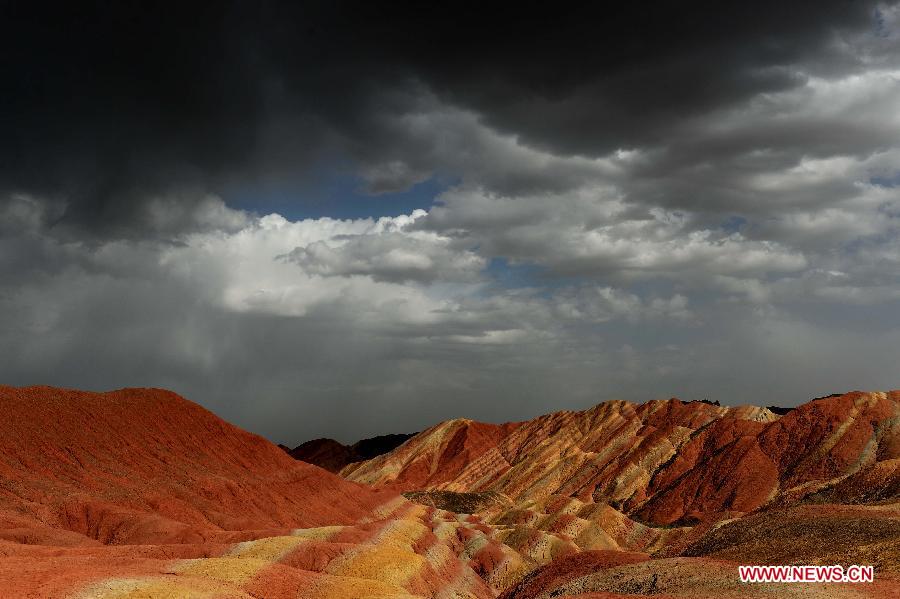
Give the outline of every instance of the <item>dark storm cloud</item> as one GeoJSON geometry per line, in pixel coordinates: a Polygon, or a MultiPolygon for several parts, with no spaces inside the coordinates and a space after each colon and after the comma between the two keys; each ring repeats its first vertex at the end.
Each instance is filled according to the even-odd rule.
{"type": "Polygon", "coordinates": [[[739,101],[763,91],[780,90],[800,82],[789,66],[810,60],[833,72],[851,66],[833,47],[836,36],[872,26],[874,2],[621,3],[595,11],[538,5],[510,11],[501,22],[485,22],[473,18],[470,29],[460,22],[457,51],[448,55],[440,50],[453,43],[449,36],[425,45],[424,57],[417,62],[436,87],[478,110],[492,124],[521,136],[526,141],[564,153],[600,154],[618,148],[626,148],[664,141],[673,127],[685,119],[739,101]],[[439,69],[430,70],[429,58],[440,64],[439,69]]]}
{"type": "MultiPolygon", "coordinates": [[[[146,235],[143,202],[156,195],[178,196],[187,204],[206,193],[226,194],[231,186],[291,180],[298,186],[335,160],[394,165],[399,178],[395,184],[373,173],[373,191],[408,185],[441,165],[417,141],[389,124],[391,117],[415,111],[422,93],[437,94],[441,101],[474,111],[486,123],[529,144],[563,153],[595,154],[658,142],[686,119],[764,91],[783,89],[799,83],[789,65],[808,60],[829,71],[853,66],[833,49],[835,36],[874,27],[873,2],[832,2],[634,3],[592,8],[526,3],[487,7],[482,3],[414,5],[339,2],[190,4],[105,3],[5,3],[2,9],[0,101],[0,186],[6,190],[35,193],[68,202],[60,221],[112,235],[146,235]]],[[[499,187],[529,185],[499,180],[499,187]]]]}

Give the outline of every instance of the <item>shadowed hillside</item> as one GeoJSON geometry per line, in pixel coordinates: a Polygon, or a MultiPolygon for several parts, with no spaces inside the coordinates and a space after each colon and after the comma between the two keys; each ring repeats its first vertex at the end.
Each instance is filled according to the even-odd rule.
{"type": "Polygon", "coordinates": [[[361,440],[349,446],[329,438],[321,438],[308,441],[292,449],[282,447],[294,458],[323,468],[332,472],[338,472],[349,464],[354,462],[368,460],[391,451],[413,436],[413,434],[388,434],[361,440]]]}

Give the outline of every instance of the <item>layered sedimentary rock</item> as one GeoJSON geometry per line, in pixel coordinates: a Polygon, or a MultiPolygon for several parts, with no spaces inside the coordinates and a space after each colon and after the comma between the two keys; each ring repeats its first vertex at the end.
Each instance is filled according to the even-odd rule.
{"type": "Polygon", "coordinates": [[[897,497],[897,459],[900,455],[900,391],[887,393],[854,393],[812,401],[779,417],[768,409],[749,406],[729,408],[703,402],[655,401],[637,405],[622,401],[606,402],[583,412],[559,412],[525,422],[494,426],[460,419],[442,423],[416,436],[395,451],[366,462],[348,465],[341,474],[351,480],[404,491],[438,490],[460,492],[489,492],[499,494],[521,507],[544,504],[553,497],[570,498],[584,504],[605,504],[647,523],[667,526],[694,523],[711,514],[726,512],[746,513],[772,503],[787,505],[818,495],[842,502],[897,497]]]}
{"type": "Polygon", "coordinates": [[[346,481],[291,458],[263,438],[234,427],[203,408],[167,391],[135,389],[99,394],[39,387],[20,389],[2,387],[0,394],[4,414],[0,452],[0,513],[20,520],[23,531],[30,526],[69,531],[103,543],[190,542],[220,539],[233,531],[302,527],[351,523],[394,495],[346,481]]]}
{"type": "Polygon", "coordinates": [[[480,530],[477,521],[412,503],[391,491],[368,488],[291,458],[274,444],[230,425],[202,408],[168,391],[135,389],[99,394],[56,389],[0,387],[0,526],[0,597],[493,597],[489,586],[470,566],[473,556],[461,538],[482,538],[482,546],[498,545],[480,530]]]}
{"type": "Polygon", "coordinates": [[[633,597],[900,597],[899,393],[856,393],[813,401],[780,416],[762,407],[727,408],[703,402],[659,401],[641,405],[610,401],[583,412],[560,412],[526,422],[495,425],[459,420],[443,423],[413,437],[388,454],[343,468],[347,480],[295,459],[268,441],[239,429],[173,393],[142,388],[99,394],[56,389],[0,387],[0,570],[0,597],[47,597],[436,598],[633,597]],[[873,564],[877,582],[869,585],[740,585],[736,575],[738,563],[873,564]]]}
{"type": "Polygon", "coordinates": [[[539,566],[506,591],[505,597],[615,597],[623,594],[653,597],[753,596],[753,590],[737,583],[737,563],[873,564],[882,575],[877,585],[863,589],[849,585],[757,588],[784,596],[891,596],[899,591],[900,561],[900,469],[900,393],[855,393],[818,399],[781,414],[751,406],[728,408],[704,402],[657,401],[639,405],[610,401],[581,412],[558,412],[526,422],[492,425],[463,420],[447,421],[421,433],[390,454],[346,467],[341,473],[349,479],[405,492],[405,496],[427,505],[471,507],[496,533],[498,540],[539,566]],[[646,557],[621,564],[605,555],[646,557]]]}

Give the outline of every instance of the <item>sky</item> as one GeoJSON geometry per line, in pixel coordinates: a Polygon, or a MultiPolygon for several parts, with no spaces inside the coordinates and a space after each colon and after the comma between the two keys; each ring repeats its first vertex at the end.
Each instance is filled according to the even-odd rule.
{"type": "Polygon", "coordinates": [[[897,2],[760,0],[753,2],[572,4],[519,2],[505,6],[481,3],[225,2],[208,7],[135,3],[0,3],[0,384],[61,386],[97,390],[142,386],[170,388],[238,425],[290,446],[324,435],[348,442],[377,434],[416,431],[450,417],[502,422],[619,399],[639,401],[672,397],[789,406],[838,391],[900,388],[900,6],[897,2]]]}

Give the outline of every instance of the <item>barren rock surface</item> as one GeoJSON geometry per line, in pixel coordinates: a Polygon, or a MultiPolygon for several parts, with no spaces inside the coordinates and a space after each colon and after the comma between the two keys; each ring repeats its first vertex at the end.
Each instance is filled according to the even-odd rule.
{"type": "Polygon", "coordinates": [[[433,597],[493,597],[493,593],[471,567],[460,537],[485,535],[453,514],[408,502],[395,493],[349,482],[321,469],[296,460],[268,441],[232,426],[206,410],[168,391],[133,389],[100,394],[42,387],[22,388],[0,387],[0,402],[4,412],[0,442],[0,597],[433,597]]]}
{"type": "Polygon", "coordinates": [[[895,584],[900,570],[900,472],[900,391],[885,393],[850,393],[817,399],[781,414],[753,406],[724,407],[704,402],[658,401],[637,405],[617,400],[580,412],[556,412],[527,422],[491,425],[464,420],[447,421],[424,431],[391,453],[346,467],[341,474],[352,480],[403,491],[408,498],[428,504],[439,498],[465,503],[467,497],[492,497],[475,511],[497,532],[504,544],[540,566],[536,580],[507,589],[508,597],[576,595],[586,597],[641,596],[736,596],[757,590],[782,596],[865,596],[900,592],[895,584]],[[811,588],[738,585],[736,569],[738,563],[793,564],[871,564],[876,566],[880,583],[865,590],[849,585],[811,588]],[[590,563],[590,556],[610,550],[652,556],[653,562],[571,582],[573,564],[590,563]],[[696,585],[661,571],[665,563],[688,578],[697,575],[696,585]],[[458,467],[460,454],[467,456],[464,467],[458,467]],[[717,569],[728,573],[711,577],[717,569]]]}
{"type": "Polygon", "coordinates": [[[702,402],[654,401],[639,405],[618,401],[604,403],[583,412],[559,412],[521,423],[492,425],[463,420],[448,421],[424,431],[391,453],[345,467],[341,474],[350,480],[408,491],[496,492],[519,504],[544,502],[552,496],[572,497],[584,503],[606,503],[646,523],[662,526],[694,523],[715,512],[750,512],[768,504],[792,504],[817,495],[842,502],[898,498],[897,461],[900,456],[900,391],[885,393],[854,393],[812,401],[779,417],[764,407],[722,407],[702,402]]]}
{"type": "Polygon", "coordinates": [[[582,412],[558,412],[528,422],[494,425],[455,419],[420,433],[389,453],[343,468],[344,478],[290,457],[283,449],[227,423],[206,410],[170,392],[149,388],[93,393],[42,387],[0,387],[0,580],[0,597],[426,598],[651,597],[900,597],[899,393],[855,393],[812,401],[781,416],[757,407],[728,408],[702,402],[658,401],[640,405],[611,401],[582,412]],[[866,585],[740,585],[736,572],[738,564],[873,564],[877,582],[866,585]]]}

